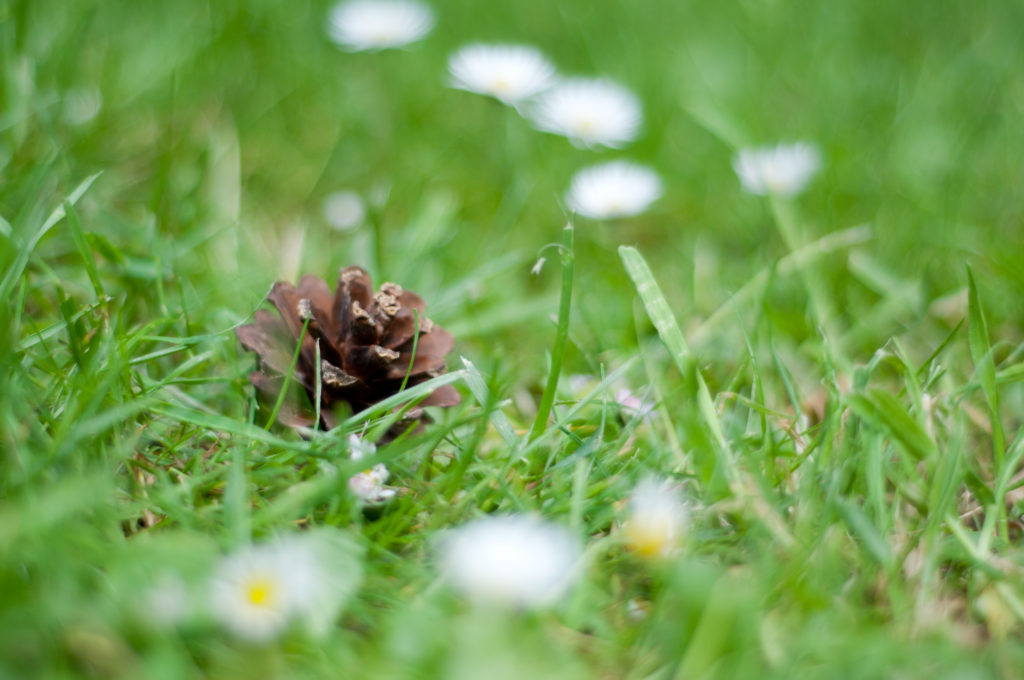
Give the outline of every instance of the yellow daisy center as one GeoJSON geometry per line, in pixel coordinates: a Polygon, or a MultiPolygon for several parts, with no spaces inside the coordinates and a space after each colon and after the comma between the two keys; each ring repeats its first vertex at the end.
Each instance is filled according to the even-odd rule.
{"type": "Polygon", "coordinates": [[[273,605],[277,598],[278,589],[278,584],[266,577],[255,577],[247,582],[244,586],[244,596],[246,601],[251,605],[258,607],[268,607],[273,605]]]}
{"type": "Polygon", "coordinates": [[[593,119],[585,118],[578,121],[576,126],[579,133],[586,134],[594,132],[597,127],[596,123],[593,119]]]}
{"type": "Polygon", "coordinates": [[[673,532],[670,526],[663,522],[629,522],[626,527],[626,538],[628,546],[638,555],[644,558],[652,558],[664,555],[671,551],[675,546],[673,532]]]}

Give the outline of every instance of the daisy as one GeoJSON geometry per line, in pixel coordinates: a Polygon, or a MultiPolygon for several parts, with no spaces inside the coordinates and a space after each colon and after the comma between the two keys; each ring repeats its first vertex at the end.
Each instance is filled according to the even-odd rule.
{"type": "MultiPolygon", "coordinates": [[[[384,463],[378,463],[371,467],[351,477],[348,482],[349,488],[360,500],[368,504],[375,505],[384,503],[396,496],[396,491],[384,486],[390,475],[384,463]]],[[[357,461],[364,458],[373,456],[377,450],[375,445],[362,439],[357,434],[351,434],[349,438],[350,455],[352,460],[357,461]]]]}
{"type": "Polygon", "coordinates": [[[435,17],[431,8],[413,0],[350,0],[334,5],[328,16],[328,36],[343,49],[351,51],[380,50],[401,47],[421,39],[434,27],[435,17]]]}
{"type": "Polygon", "coordinates": [[[70,90],[65,94],[63,104],[63,117],[66,122],[76,126],[85,125],[94,119],[99,113],[102,107],[102,95],[99,89],[94,87],[81,87],[70,90]]]}
{"type": "Polygon", "coordinates": [[[620,84],[607,79],[588,79],[578,78],[564,81],[541,96],[530,113],[533,123],[538,129],[568,137],[573,144],[584,147],[604,146],[619,147],[635,139],[642,121],[642,112],[640,102],[634,94],[620,84]]]}
{"type": "Polygon", "coordinates": [[[452,87],[480,94],[492,96],[508,105],[515,105],[549,88],[555,80],[555,68],[538,49],[529,46],[500,44],[474,44],[463,47],[450,56],[448,64],[452,87]]]}
{"type": "Polygon", "coordinates": [[[363,200],[357,192],[349,190],[341,190],[328,194],[323,203],[322,210],[324,218],[328,225],[339,231],[348,231],[360,226],[365,221],[366,211],[363,200]]]}
{"type": "Polygon", "coordinates": [[[452,531],[441,538],[441,568],[447,580],[466,597],[476,602],[529,608],[549,605],[558,601],[575,581],[580,570],[581,546],[567,529],[528,516],[499,516],[477,520],[452,531]]]}
{"type": "Polygon", "coordinates": [[[603,219],[634,216],[646,210],[662,193],[662,184],[658,175],[648,168],[625,161],[614,161],[585,168],[576,174],[571,183],[566,198],[568,206],[576,213],[595,219],[603,219]]]}
{"type": "Polygon", "coordinates": [[[625,526],[625,537],[627,545],[638,555],[644,558],[658,558],[670,555],[677,549],[681,541],[687,525],[687,510],[678,491],[663,480],[648,479],[637,485],[629,499],[629,516],[625,526]]]}
{"type": "Polygon", "coordinates": [[[572,374],[568,376],[568,385],[571,392],[575,397],[579,398],[585,396],[595,385],[599,383],[599,379],[592,375],[584,374],[572,374]]]}
{"type": "Polygon", "coordinates": [[[182,622],[188,614],[189,606],[189,594],[187,586],[183,580],[177,575],[166,573],[161,576],[157,582],[143,591],[138,606],[139,615],[157,627],[172,627],[182,622]]]}
{"type": "Polygon", "coordinates": [[[615,391],[614,399],[621,409],[633,417],[644,419],[648,418],[655,408],[655,404],[643,399],[627,387],[622,387],[615,391]]]}
{"type": "Polygon", "coordinates": [[[265,642],[281,634],[292,621],[313,606],[324,578],[311,546],[304,542],[289,540],[244,548],[235,554],[223,558],[210,581],[210,603],[214,614],[224,627],[237,636],[255,642],[265,642]]]}
{"type": "Polygon", "coordinates": [[[733,166],[744,191],[757,195],[793,196],[802,192],[821,166],[821,153],[815,145],[803,141],[792,144],[780,144],[774,147],[749,148],[740,150],[733,158],[733,166]]]}

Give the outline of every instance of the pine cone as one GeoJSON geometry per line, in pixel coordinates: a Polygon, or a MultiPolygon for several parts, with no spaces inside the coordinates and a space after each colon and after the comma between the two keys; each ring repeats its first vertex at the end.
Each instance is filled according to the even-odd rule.
{"type": "MultiPolygon", "coordinates": [[[[409,371],[408,388],[446,372],[444,357],[454,346],[453,336],[424,317],[425,303],[417,294],[387,282],[374,294],[370,275],[358,266],[342,268],[333,297],[325,281],[309,274],[302,278],[297,288],[286,282],[276,282],[268,297],[281,316],[262,309],[256,312],[252,323],[235,329],[242,346],[258,355],[260,368],[248,376],[255,388],[273,403],[280,393],[306,319],[310,319],[293,376],[304,389],[312,404],[316,394],[317,343],[320,355],[322,426],[329,429],[338,424],[336,409],[343,402],[355,414],[397,393],[409,371]],[[419,334],[414,357],[413,348],[416,319],[418,315],[419,334]]],[[[277,419],[292,427],[313,427],[315,417],[313,410],[287,399],[277,419]]],[[[420,406],[453,406],[461,401],[458,392],[449,384],[433,391],[420,406]]],[[[405,418],[418,421],[424,417],[418,406],[407,413],[405,418]]]]}

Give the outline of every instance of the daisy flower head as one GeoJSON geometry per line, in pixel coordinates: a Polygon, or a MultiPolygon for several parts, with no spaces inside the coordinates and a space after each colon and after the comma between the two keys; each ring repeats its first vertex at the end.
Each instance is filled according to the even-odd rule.
{"type": "Polygon", "coordinates": [[[323,575],[311,546],[301,541],[289,540],[247,547],[222,559],[210,581],[210,602],[214,615],[227,630],[239,637],[255,642],[266,642],[281,634],[293,620],[301,615],[313,605],[323,584],[323,575]]]}
{"type": "Polygon", "coordinates": [[[366,216],[366,208],[361,197],[357,192],[349,190],[339,190],[328,195],[323,202],[322,209],[323,216],[328,225],[337,231],[350,231],[362,225],[366,216]]]}
{"type": "Polygon", "coordinates": [[[627,387],[622,387],[616,390],[614,397],[615,401],[623,411],[631,417],[646,419],[652,414],[655,408],[655,404],[640,397],[632,390],[627,387]]]}
{"type": "Polygon", "coordinates": [[[460,49],[450,56],[448,64],[452,87],[475,93],[491,96],[508,105],[515,105],[549,88],[555,81],[555,68],[539,50],[531,46],[506,44],[471,44],[460,49]]]}
{"type": "Polygon", "coordinates": [[[529,114],[534,124],[540,130],[566,136],[575,145],[582,147],[620,147],[636,138],[642,121],[642,108],[639,100],[631,91],[614,81],[602,78],[591,79],[576,78],[566,80],[541,95],[529,114]]]}
{"type": "Polygon", "coordinates": [[[65,94],[63,104],[63,118],[69,124],[77,126],[85,125],[94,119],[99,113],[102,107],[102,95],[99,89],[94,87],[81,87],[70,90],[65,94]]]}
{"type": "MultiPolygon", "coordinates": [[[[383,463],[378,463],[373,466],[351,477],[348,482],[349,488],[362,502],[372,505],[382,504],[392,499],[396,494],[395,490],[384,486],[391,474],[383,463]]],[[[355,434],[351,434],[348,439],[351,459],[355,461],[374,455],[376,451],[375,443],[365,441],[355,434]]]]}
{"type": "Polygon", "coordinates": [[[656,172],[646,167],[625,161],[614,161],[588,167],[578,172],[572,180],[566,196],[567,205],[576,213],[594,219],[604,219],[635,216],[643,212],[663,194],[662,182],[656,172]]]}
{"type": "Polygon", "coordinates": [[[791,144],[779,144],[774,147],[748,148],[740,150],[733,158],[733,167],[744,191],[757,195],[795,196],[803,191],[821,166],[821,153],[815,145],[804,141],[791,144]]]}
{"type": "Polygon", "coordinates": [[[524,608],[538,608],[556,603],[576,580],[580,570],[581,545],[566,528],[527,516],[501,516],[480,519],[453,530],[440,540],[440,559],[442,572],[451,585],[469,599],[477,603],[524,608]]]}
{"type": "Polygon", "coordinates": [[[188,588],[184,580],[175,574],[164,573],[155,583],[144,590],[140,599],[136,604],[138,613],[144,620],[157,627],[172,627],[184,621],[189,612],[190,598],[188,588]]]}
{"type": "Polygon", "coordinates": [[[347,0],[332,7],[328,19],[328,34],[333,41],[347,51],[363,51],[396,48],[418,41],[429,33],[435,22],[434,12],[430,7],[414,0],[347,0]]]}
{"type": "Polygon", "coordinates": [[[567,379],[569,389],[572,395],[577,398],[583,397],[592,390],[594,386],[601,382],[595,376],[587,374],[570,374],[567,379]]]}
{"type": "Polygon", "coordinates": [[[628,547],[641,557],[648,559],[670,556],[680,546],[688,521],[688,513],[679,491],[664,480],[647,479],[636,486],[630,497],[628,505],[629,515],[625,525],[625,537],[628,547]]]}

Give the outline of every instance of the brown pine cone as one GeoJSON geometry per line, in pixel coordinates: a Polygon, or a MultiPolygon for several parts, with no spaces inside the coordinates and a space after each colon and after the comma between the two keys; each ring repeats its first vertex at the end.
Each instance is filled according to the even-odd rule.
{"type": "MultiPolygon", "coordinates": [[[[268,297],[281,316],[262,309],[256,312],[252,323],[235,329],[242,346],[258,355],[260,367],[248,377],[257,390],[273,404],[281,389],[306,318],[308,325],[293,376],[309,396],[309,404],[315,399],[317,348],[319,342],[321,386],[321,426],[330,429],[339,423],[336,410],[342,402],[355,414],[397,393],[409,371],[408,388],[446,372],[444,357],[454,346],[454,337],[424,316],[425,304],[418,295],[393,283],[384,283],[375,294],[369,274],[358,266],[342,268],[333,297],[325,281],[309,274],[302,278],[297,288],[286,282],[276,282],[268,297]],[[414,357],[413,348],[416,321],[414,312],[418,315],[419,334],[414,357]]],[[[312,409],[290,398],[281,409],[277,420],[293,427],[313,427],[315,415],[312,409]]],[[[433,391],[420,406],[453,406],[461,401],[458,392],[449,384],[433,391]]],[[[419,420],[424,416],[420,407],[408,411],[406,419],[419,420]]]]}

